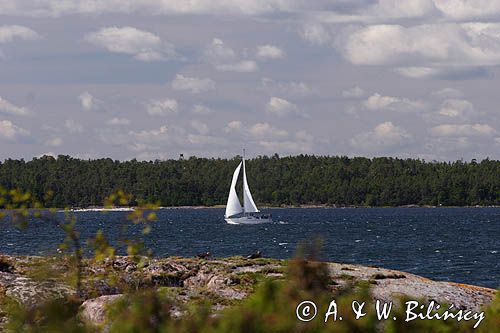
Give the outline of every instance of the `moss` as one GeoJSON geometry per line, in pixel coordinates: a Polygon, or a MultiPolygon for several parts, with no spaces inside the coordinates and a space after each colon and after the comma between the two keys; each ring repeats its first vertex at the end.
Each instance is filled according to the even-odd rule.
{"type": "Polygon", "coordinates": [[[351,275],[347,274],[343,273],[345,274],[342,274],[337,277],[336,278],[347,281],[351,281],[355,280],[355,277],[351,275]]]}
{"type": "Polygon", "coordinates": [[[195,297],[194,297],[188,302],[188,306],[191,304],[201,305],[202,304],[208,304],[212,306],[219,305],[229,306],[237,304],[241,302],[241,300],[233,299],[229,299],[224,297],[209,289],[204,288],[199,290],[199,294],[195,297]]]}
{"type": "Polygon", "coordinates": [[[235,282],[235,288],[242,290],[249,291],[253,291],[256,285],[260,283],[266,279],[266,275],[260,272],[241,272],[230,275],[231,280],[235,282]]]}
{"type": "Polygon", "coordinates": [[[158,288],[157,287],[157,291],[160,296],[164,298],[175,299],[176,299],[183,290],[182,288],[176,287],[167,287],[163,286],[158,288]]]}

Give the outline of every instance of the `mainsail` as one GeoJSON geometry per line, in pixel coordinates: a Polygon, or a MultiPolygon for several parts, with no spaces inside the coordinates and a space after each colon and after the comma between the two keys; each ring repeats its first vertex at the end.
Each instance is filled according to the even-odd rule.
{"type": "Polygon", "coordinates": [[[231,185],[225,213],[226,218],[236,215],[242,212],[243,210],[237,195],[235,187],[237,182],[242,162],[240,162],[240,163],[234,172],[231,185]]]}
{"type": "Polygon", "coordinates": [[[269,214],[261,214],[254,201],[248,185],[245,161],[245,150],[243,150],[243,155],[242,162],[239,163],[233,174],[230,190],[225,213],[225,221],[230,224],[256,224],[272,222],[272,216],[269,214]],[[241,168],[243,164],[243,208],[241,205],[236,189],[241,168]]]}
{"type": "Polygon", "coordinates": [[[245,166],[245,159],[243,159],[243,192],[244,210],[246,213],[259,212],[259,211],[253,200],[247,181],[245,166]]]}

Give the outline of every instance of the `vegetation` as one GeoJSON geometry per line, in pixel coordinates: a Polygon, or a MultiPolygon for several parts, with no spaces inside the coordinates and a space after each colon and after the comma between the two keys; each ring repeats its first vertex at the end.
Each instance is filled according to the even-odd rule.
{"type": "MultiPolygon", "coordinates": [[[[394,206],[417,204],[422,205],[463,206],[468,205],[500,205],[500,161],[489,160],[465,162],[429,162],[413,159],[379,158],[307,156],[280,157],[275,155],[271,157],[263,156],[247,161],[249,182],[256,201],[261,204],[278,205],[320,204],[337,205],[394,206]]],[[[121,162],[109,159],[83,160],[61,155],[57,159],[46,156],[29,161],[8,159],[0,164],[0,187],[15,188],[29,192],[46,207],[91,206],[101,204],[106,197],[118,190],[133,194],[137,201],[156,202],[163,206],[205,205],[209,206],[225,204],[232,173],[241,159],[223,159],[191,158],[184,160],[174,160],[142,162],[134,160],[121,162]]]]}

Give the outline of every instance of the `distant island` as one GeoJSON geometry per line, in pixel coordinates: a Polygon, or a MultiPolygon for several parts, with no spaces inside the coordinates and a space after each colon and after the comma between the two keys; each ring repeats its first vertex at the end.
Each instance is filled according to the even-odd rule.
{"type": "MultiPolygon", "coordinates": [[[[249,168],[248,178],[251,183],[255,201],[262,205],[275,206],[323,205],[336,206],[477,206],[500,205],[500,161],[486,159],[481,161],[429,162],[417,159],[404,159],[385,157],[376,158],[304,155],[281,157],[277,155],[271,156],[261,156],[247,161],[249,168]]],[[[156,202],[163,206],[212,206],[225,204],[230,181],[230,176],[241,159],[200,158],[192,157],[187,159],[146,161],[120,161],[109,159],[83,160],[64,155],[56,157],[44,156],[30,161],[9,159],[0,163],[0,187],[7,189],[17,188],[29,192],[46,207],[87,207],[100,205],[109,194],[119,190],[132,194],[137,201],[156,202]]]]}

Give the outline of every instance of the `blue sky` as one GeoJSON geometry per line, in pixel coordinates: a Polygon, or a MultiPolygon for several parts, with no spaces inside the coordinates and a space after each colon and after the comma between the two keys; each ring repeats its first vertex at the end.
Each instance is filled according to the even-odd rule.
{"type": "Polygon", "coordinates": [[[265,154],[311,154],[412,157],[433,160],[500,158],[499,74],[500,56],[500,1],[430,0],[389,1],[207,0],[190,1],[116,0],[27,0],[21,1],[5,0],[0,3],[0,158],[30,158],[47,154],[67,154],[83,158],[150,159],[178,158],[178,154],[230,158],[246,147],[250,156],[265,154]]]}

